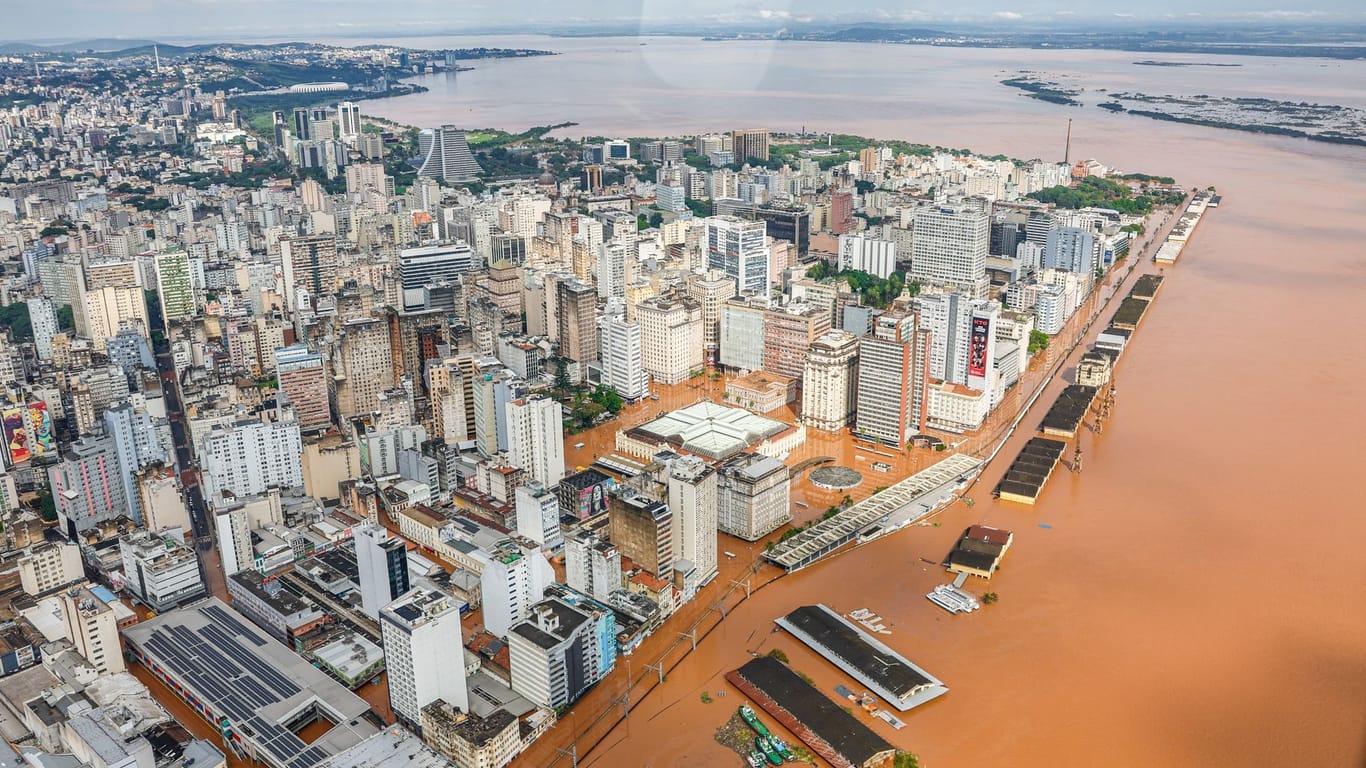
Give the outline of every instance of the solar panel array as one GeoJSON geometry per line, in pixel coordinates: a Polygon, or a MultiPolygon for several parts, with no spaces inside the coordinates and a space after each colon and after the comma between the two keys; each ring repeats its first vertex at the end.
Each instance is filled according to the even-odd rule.
{"type": "Polygon", "coordinates": [[[258,713],[264,708],[302,693],[298,685],[266,664],[256,650],[267,643],[220,606],[208,605],[198,609],[209,622],[193,631],[179,625],[161,625],[143,643],[146,650],[172,670],[181,683],[194,692],[217,714],[228,718],[234,731],[270,755],[274,764],[291,768],[310,768],[328,757],[328,753],[316,746],[310,746],[288,729],[265,719],[258,713]]]}

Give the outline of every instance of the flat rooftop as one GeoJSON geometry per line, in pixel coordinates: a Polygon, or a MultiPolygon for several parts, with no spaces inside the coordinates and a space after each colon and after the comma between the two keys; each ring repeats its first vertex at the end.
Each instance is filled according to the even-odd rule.
{"type": "MultiPolygon", "coordinates": [[[[783,720],[770,709],[775,705],[797,722],[792,725],[782,723],[814,748],[811,737],[824,743],[840,757],[857,767],[870,764],[880,755],[891,755],[894,750],[890,744],[844,709],[805,681],[787,666],[773,658],[762,656],[752,660],[728,675],[727,679],[741,687],[746,694],[757,693],[756,702],[766,711],[783,720]]],[[[832,756],[822,754],[828,761],[832,756]]]]}
{"type": "Polygon", "coordinates": [[[227,718],[235,734],[255,745],[262,761],[278,768],[309,768],[375,734],[380,730],[364,717],[370,705],[278,642],[215,597],[124,629],[123,637],[140,662],[182,687],[184,695],[193,696],[212,723],[227,718]],[[314,710],[337,724],[310,745],[293,732],[287,724],[308,717],[314,710]]]}
{"type": "Polygon", "coordinates": [[[743,409],[704,401],[672,412],[627,431],[627,435],[665,443],[691,453],[718,459],[732,455],[792,428],[787,424],[760,416],[743,409]]]}
{"type": "Polygon", "coordinates": [[[393,765],[411,768],[449,768],[452,764],[410,732],[397,726],[391,726],[319,764],[316,768],[376,768],[393,765]]]}
{"type": "Polygon", "coordinates": [[[948,692],[942,682],[822,604],[798,607],[786,616],[776,620],[777,624],[827,659],[876,692],[899,710],[905,711],[948,692]]]}

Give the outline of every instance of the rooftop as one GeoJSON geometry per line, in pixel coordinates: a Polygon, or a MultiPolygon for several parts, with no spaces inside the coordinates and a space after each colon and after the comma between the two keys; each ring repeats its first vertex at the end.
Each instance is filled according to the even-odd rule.
{"type": "Polygon", "coordinates": [[[790,429],[789,425],[757,415],[743,409],[704,401],[678,410],[629,430],[628,435],[664,442],[692,453],[719,459],[732,455],[790,429]]]}
{"type": "Polygon", "coordinates": [[[409,768],[450,768],[451,763],[408,731],[396,726],[391,726],[319,764],[316,768],[377,768],[381,766],[405,766],[409,768]]]}

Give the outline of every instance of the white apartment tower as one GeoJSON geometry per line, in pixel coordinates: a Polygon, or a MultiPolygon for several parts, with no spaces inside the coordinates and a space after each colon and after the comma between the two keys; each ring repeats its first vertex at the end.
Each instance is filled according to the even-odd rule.
{"type": "Polygon", "coordinates": [[[613,388],[626,401],[636,401],[648,395],[648,380],[643,364],[643,351],[642,328],[640,324],[626,321],[624,315],[612,314],[603,317],[600,321],[599,339],[602,374],[602,383],[613,388]]]}
{"type": "Polygon", "coordinates": [[[810,345],[802,379],[802,422],[812,428],[827,431],[838,431],[847,426],[854,417],[858,359],[859,337],[845,331],[835,330],[823,335],[810,345]]]}
{"type": "Polygon", "coordinates": [[[379,614],[391,709],[400,722],[411,729],[420,729],[420,710],[438,698],[465,711],[469,706],[462,649],[463,645],[459,606],[453,598],[435,590],[415,589],[387,605],[379,614]]]}
{"type": "Polygon", "coordinates": [[[717,505],[718,477],[714,467],[695,456],[683,456],[669,462],[669,472],[667,480],[668,505],[672,511],[672,534],[676,568],[679,560],[689,561],[695,566],[696,586],[701,587],[714,579],[718,572],[717,557],[718,513],[717,505]]]}
{"type": "Polygon", "coordinates": [[[510,459],[513,465],[525,469],[531,478],[545,486],[553,486],[563,479],[565,473],[564,454],[563,418],[560,403],[548,397],[537,395],[507,402],[506,413],[510,459]]]}
{"type": "Polygon", "coordinates": [[[736,282],[740,293],[750,292],[766,296],[769,290],[769,263],[771,253],[766,241],[766,221],[748,221],[732,216],[717,216],[706,219],[706,235],[707,268],[721,271],[736,282]]]}
{"type": "Polygon", "coordinates": [[[943,206],[916,211],[910,277],[925,283],[949,286],[961,289],[976,297],[985,298],[987,286],[985,271],[990,239],[990,215],[985,211],[967,206],[943,206]]]}
{"type": "Polygon", "coordinates": [[[704,328],[701,309],[695,302],[653,297],[636,305],[636,319],[640,326],[643,370],[656,382],[672,385],[686,381],[693,371],[701,368],[704,363],[704,328]]]}
{"type": "Polygon", "coordinates": [[[580,532],[565,538],[565,551],[566,581],[569,587],[603,602],[607,601],[611,592],[622,589],[622,572],[620,551],[614,544],[600,539],[590,533],[580,532]]]}
{"type": "Polygon", "coordinates": [[[498,637],[506,637],[511,628],[527,619],[530,606],[542,600],[546,589],[554,580],[553,568],[537,548],[527,547],[512,538],[504,538],[483,549],[475,549],[470,555],[482,564],[480,575],[484,629],[498,637]]]}

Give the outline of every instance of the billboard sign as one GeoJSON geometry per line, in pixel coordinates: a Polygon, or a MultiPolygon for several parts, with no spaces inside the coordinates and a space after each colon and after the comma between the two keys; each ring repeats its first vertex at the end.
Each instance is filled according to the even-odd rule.
{"type": "Polygon", "coordinates": [[[25,428],[24,411],[19,408],[8,408],[3,411],[3,433],[10,465],[12,466],[29,460],[31,456],[28,435],[25,428]]]}
{"type": "Polygon", "coordinates": [[[969,376],[985,378],[990,340],[990,318],[974,317],[972,320],[970,337],[968,370],[969,376]]]}

